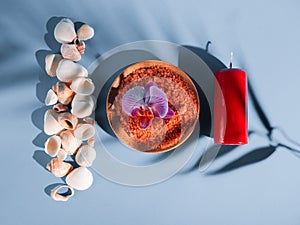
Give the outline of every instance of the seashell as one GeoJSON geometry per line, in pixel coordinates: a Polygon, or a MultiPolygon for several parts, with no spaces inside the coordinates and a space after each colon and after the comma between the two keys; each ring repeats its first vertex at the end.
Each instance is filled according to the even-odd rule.
{"type": "Polygon", "coordinates": [[[79,61],[81,59],[81,55],[77,49],[77,46],[74,44],[62,44],[60,50],[62,55],[64,59],[68,59],[74,61],[79,61]]]}
{"type": "Polygon", "coordinates": [[[94,147],[95,142],[95,138],[93,137],[91,138],[89,138],[87,142],[88,145],[92,147],[94,147]]]}
{"type": "Polygon", "coordinates": [[[93,181],[93,176],[91,172],[85,167],[79,167],[75,169],[70,173],[68,174],[66,178],[66,182],[67,184],[75,189],[80,190],[85,190],[89,188],[92,185],[93,181]]]}
{"type": "Polygon", "coordinates": [[[95,134],[95,129],[93,125],[89,124],[80,124],[74,131],[74,136],[80,140],[85,141],[94,136],[95,134]]]}
{"type": "Polygon", "coordinates": [[[76,43],[76,47],[79,53],[79,54],[83,55],[85,51],[85,43],[82,41],[78,41],[80,42],[76,43]]]}
{"type": "Polygon", "coordinates": [[[71,130],[67,130],[62,132],[61,131],[60,135],[62,146],[62,148],[66,151],[68,155],[73,155],[80,146],[82,142],[82,141],[76,138],[71,130]]]}
{"type": "Polygon", "coordinates": [[[83,121],[88,124],[95,125],[96,123],[95,119],[92,117],[88,117],[90,116],[83,118],[83,121]]]}
{"type": "Polygon", "coordinates": [[[51,135],[59,133],[63,128],[58,122],[58,114],[53,110],[47,110],[44,116],[44,131],[47,135],[51,135]]]}
{"type": "Polygon", "coordinates": [[[71,20],[67,18],[63,18],[56,26],[54,30],[54,36],[56,40],[60,43],[69,43],[73,41],[76,37],[76,33],[75,31],[74,24],[71,20]]]}
{"type": "Polygon", "coordinates": [[[47,94],[45,99],[45,103],[47,106],[52,105],[57,103],[58,99],[58,98],[55,92],[51,89],[47,92],[47,94]]]}
{"type": "Polygon", "coordinates": [[[58,99],[59,102],[65,105],[69,104],[72,100],[75,93],[74,92],[66,83],[61,82],[57,82],[52,88],[57,95],[58,99]]]}
{"type": "Polygon", "coordinates": [[[66,201],[71,197],[74,195],[74,189],[71,187],[65,184],[61,184],[63,185],[59,185],[50,191],[52,192],[50,193],[52,198],[57,201],[66,201]],[[69,192],[71,193],[67,192],[67,193],[65,194],[59,194],[58,192],[62,189],[64,188],[66,188],[71,191],[69,192]],[[67,194],[68,193],[70,194],[68,194],[67,194]]]}
{"type": "Polygon", "coordinates": [[[94,109],[95,105],[94,100],[91,96],[87,96],[76,94],[73,99],[71,106],[71,113],[78,117],[79,118],[83,118],[91,115],[94,109]]]}
{"type": "Polygon", "coordinates": [[[71,85],[70,86],[70,87],[75,93],[83,95],[90,95],[94,92],[95,88],[94,84],[91,79],[83,77],[80,77],[73,80],[71,85]]]}
{"type": "Polygon", "coordinates": [[[73,168],[71,164],[69,163],[67,163],[62,160],[58,158],[54,158],[47,164],[46,168],[50,171],[57,177],[62,177],[68,174],[72,169],[73,168]]]}
{"type": "Polygon", "coordinates": [[[79,40],[83,40],[84,41],[90,39],[94,36],[94,29],[90,26],[86,24],[85,24],[81,26],[77,32],[77,36],[79,40]]]}
{"type": "Polygon", "coordinates": [[[78,121],[77,117],[68,112],[63,112],[58,115],[58,121],[62,127],[66,128],[64,129],[68,129],[72,130],[76,128],[78,121]]]}
{"type": "Polygon", "coordinates": [[[61,112],[67,111],[68,110],[68,106],[61,103],[58,103],[53,106],[53,110],[58,113],[61,112]]]}
{"type": "Polygon", "coordinates": [[[76,154],[75,159],[76,163],[81,166],[85,167],[89,167],[92,166],[94,159],[95,161],[96,156],[96,152],[94,148],[88,145],[84,145],[82,146],[81,146],[76,154]]]}
{"type": "Polygon", "coordinates": [[[93,107],[93,112],[95,110],[96,106],[96,100],[95,96],[91,95],[90,98],[91,96],[91,102],[90,103],[93,107]]]}
{"type": "Polygon", "coordinates": [[[59,54],[50,54],[46,56],[45,61],[45,69],[48,75],[53,77],[56,76],[56,72],[58,65],[60,61],[63,57],[59,54]]]}
{"type": "Polygon", "coordinates": [[[60,149],[57,154],[57,158],[58,158],[64,161],[67,157],[68,155],[66,151],[62,149],[60,149]]]}
{"type": "Polygon", "coordinates": [[[45,152],[52,157],[55,157],[58,153],[60,149],[61,145],[61,140],[59,136],[55,135],[54,135],[50,137],[49,137],[45,143],[45,152]]]}
{"type": "Polygon", "coordinates": [[[70,82],[74,79],[78,77],[86,77],[88,76],[88,72],[86,68],[79,64],[67,59],[63,59],[59,62],[58,67],[56,73],[58,79],[63,82],[70,82]]]}

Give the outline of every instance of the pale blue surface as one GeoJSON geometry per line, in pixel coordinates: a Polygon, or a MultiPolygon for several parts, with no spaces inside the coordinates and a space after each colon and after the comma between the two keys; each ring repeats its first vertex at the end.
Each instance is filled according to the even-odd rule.
{"type": "MultiPolygon", "coordinates": [[[[83,1],[12,1],[1,2],[0,13],[0,60],[1,148],[1,190],[0,216],[1,224],[9,225],[26,224],[103,224],[107,225],[120,224],[166,225],[197,224],[215,225],[220,224],[238,225],[243,224],[268,224],[279,225],[284,224],[295,225],[300,223],[299,207],[300,203],[299,191],[300,185],[300,160],[285,149],[279,148],[266,160],[222,174],[209,176],[196,170],[188,172],[189,168],[197,161],[198,154],[183,171],[166,182],[152,186],[139,188],[125,187],[108,181],[94,173],[95,180],[93,186],[87,191],[76,192],[76,196],[66,203],[54,202],[44,191],[47,186],[62,181],[45,170],[33,158],[34,154],[42,154],[36,137],[40,134],[40,124],[33,123],[31,118],[41,115],[38,109],[43,106],[39,77],[45,76],[35,57],[35,53],[40,50],[50,50],[43,37],[47,32],[46,24],[51,17],[62,16],[88,23],[96,29],[95,37],[87,43],[87,52],[81,61],[86,67],[99,55],[119,45],[134,41],[153,39],[162,40],[204,48],[207,41],[211,41],[210,53],[227,64],[230,50],[235,52],[235,65],[244,68],[248,73],[260,101],[273,125],[282,126],[291,138],[300,140],[299,133],[299,96],[300,8],[300,3],[294,0],[280,1],[240,1],[236,0],[222,1],[177,1],[165,0],[139,1],[135,0],[83,1]]],[[[248,146],[238,148],[214,162],[209,171],[224,166],[253,149],[268,145],[268,140],[254,133],[248,146]]],[[[264,130],[250,105],[249,118],[250,128],[264,130]]]]}

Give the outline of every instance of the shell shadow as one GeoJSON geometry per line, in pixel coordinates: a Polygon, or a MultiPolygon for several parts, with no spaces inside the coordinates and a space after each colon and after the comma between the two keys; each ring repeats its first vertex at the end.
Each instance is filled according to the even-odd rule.
{"type": "MultiPolygon", "coordinates": [[[[44,188],[44,192],[50,197],[51,197],[51,190],[52,190],[58,186],[59,185],[65,184],[63,183],[53,183],[55,184],[51,184],[47,186],[44,188]]],[[[68,193],[70,192],[66,193],[66,195],[71,193],[68,193]]]]}
{"type": "MultiPolygon", "coordinates": [[[[56,25],[63,17],[52,17],[47,21],[46,26],[47,32],[44,37],[45,43],[49,46],[50,50],[41,49],[35,52],[35,57],[38,65],[40,66],[41,70],[38,74],[38,81],[36,85],[36,98],[43,103],[49,89],[51,89],[52,85],[58,81],[57,78],[54,78],[47,75],[45,71],[45,57],[49,54],[59,52],[60,45],[55,39],[53,33],[56,25]]],[[[49,107],[44,105],[39,108],[34,110],[31,115],[31,120],[34,126],[38,128],[41,132],[33,139],[32,143],[36,146],[43,147],[46,139],[46,135],[43,131],[43,118],[44,114],[49,107]]]]}
{"type": "Polygon", "coordinates": [[[45,42],[51,50],[55,52],[59,52],[60,50],[60,43],[57,42],[54,37],[54,31],[55,27],[60,20],[64,18],[65,17],[52,17],[47,21],[46,26],[47,32],[44,36],[44,40],[45,42]]]}
{"type": "MultiPolygon", "coordinates": [[[[38,74],[37,79],[38,81],[36,85],[36,98],[43,103],[48,91],[58,80],[55,78],[48,76],[45,71],[45,57],[49,54],[55,53],[59,52],[60,44],[55,40],[54,35],[54,29],[56,25],[63,17],[52,17],[46,22],[46,27],[47,31],[44,37],[45,42],[50,49],[49,50],[41,49],[35,52],[35,57],[37,63],[41,69],[38,74]]],[[[32,141],[33,144],[38,147],[44,148],[44,144],[48,137],[43,131],[43,125],[44,121],[43,120],[45,112],[51,107],[44,105],[39,108],[37,108],[32,112],[31,117],[32,124],[36,127],[41,131],[32,141]]],[[[36,162],[40,164],[44,169],[47,164],[51,159],[45,152],[40,150],[41,151],[35,151],[33,158],[36,162]]]]}
{"type": "Polygon", "coordinates": [[[52,158],[42,150],[36,150],[33,155],[32,158],[42,167],[49,172],[46,168],[46,166],[52,158]]]}

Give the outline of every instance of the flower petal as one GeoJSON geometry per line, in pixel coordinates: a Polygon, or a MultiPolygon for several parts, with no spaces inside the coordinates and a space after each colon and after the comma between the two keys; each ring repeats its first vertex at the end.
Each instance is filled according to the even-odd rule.
{"type": "Polygon", "coordinates": [[[150,118],[152,117],[141,117],[139,118],[140,124],[140,129],[144,130],[150,126],[152,122],[153,118],[154,117],[150,118]]]}
{"type": "Polygon", "coordinates": [[[157,87],[157,84],[154,82],[149,82],[145,87],[145,97],[144,95],[145,99],[144,100],[147,105],[150,99],[150,87],[155,86],[157,87]]]}
{"type": "Polygon", "coordinates": [[[133,108],[133,110],[131,112],[131,116],[135,117],[138,116],[139,111],[139,107],[137,107],[133,108]]]}
{"type": "Polygon", "coordinates": [[[168,111],[165,117],[162,118],[164,119],[169,119],[175,115],[175,112],[170,108],[168,108],[168,111]]]}
{"type": "Polygon", "coordinates": [[[148,93],[145,93],[146,97],[145,95],[146,100],[149,96],[149,100],[147,105],[153,110],[154,115],[160,117],[160,118],[164,118],[168,112],[168,101],[164,92],[156,86],[151,86],[148,93]]]}
{"type": "Polygon", "coordinates": [[[141,86],[137,86],[131,89],[126,92],[122,99],[122,108],[123,112],[130,116],[132,115],[132,111],[136,108],[137,108],[144,104],[144,100],[145,88],[141,86]]]}

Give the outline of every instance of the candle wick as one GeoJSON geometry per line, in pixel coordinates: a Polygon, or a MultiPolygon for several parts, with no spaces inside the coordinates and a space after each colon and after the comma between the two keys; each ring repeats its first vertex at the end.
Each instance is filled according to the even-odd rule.
{"type": "Polygon", "coordinates": [[[232,65],[233,57],[233,52],[231,52],[230,55],[230,69],[232,69],[232,65]]]}
{"type": "Polygon", "coordinates": [[[211,41],[208,41],[206,45],[206,50],[205,48],[206,52],[208,52],[209,45],[211,44],[211,41]]]}

